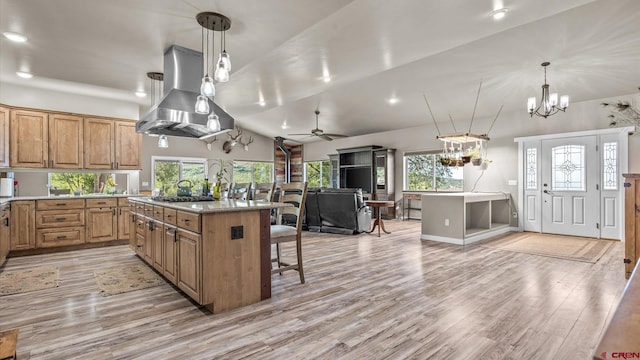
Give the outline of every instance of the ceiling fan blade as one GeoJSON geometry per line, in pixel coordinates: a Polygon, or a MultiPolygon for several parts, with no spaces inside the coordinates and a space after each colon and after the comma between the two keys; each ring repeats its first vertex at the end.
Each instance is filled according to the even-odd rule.
{"type": "Polygon", "coordinates": [[[329,136],[335,138],[343,138],[348,137],[348,135],[336,134],[326,133],[323,135],[329,136]]]}
{"type": "Polygon", "coordinates": [[[313,134],[305,133],[299,133],[297,134],[288,134],[288,136],[308,136],[313,134]]]}
{"type": "Polygon", "coordinates": [[[318,137],[324,140],[328,141],[332,141],[333,139],[326,134],[321,134],[323,135],[315,135],[318,137]]]}

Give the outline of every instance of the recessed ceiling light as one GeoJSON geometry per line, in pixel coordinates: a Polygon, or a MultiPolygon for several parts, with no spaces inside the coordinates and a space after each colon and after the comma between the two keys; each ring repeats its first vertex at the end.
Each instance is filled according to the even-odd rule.
{"type": "Polygon", "coordinates": [[[498,20],[504,18],[506,14],[509,10],[508,8],[500,8],[502,9],[497,9],[491,12],[491,16],[492,16],[494,20],[498,20]]]}
{"type": "Polygon", "coordinates": [[[388,102],[393,105],[394,104],[396,104],[399,100],[398,98],[394,97],[391,98],[390,99],[389,97],[388,102]]]}
{"type": "Polygon", "coordinates": [[[258,104],[263,107],[266,106],[266,102],[264,101],[259,101],[258,104]]]}
{"type": "Polygon", "coordinates": [[[142,98],[147,96],[146,92],[142,91],[137,91],[136,90],[135,95],[138,97],[142,98]]]}
{"type": "Polygon", "coordinates": [[[4,32],[3,35],[8,39],[14,42],[22,43],[27,41],[28,39],[27,37],[23,35],[18,33],[8,32],[4,32]]]}
{"type": "Polygon", "coordinates": [[[20,77],[26,79],[30,79],[34,76],[32,74],[28,72],[19,71],[15,73],[20,77]]]}
{"type": "Polygon", "coordinates": [[[286,120],[284,120],[281,126],[282,129],[288,129],[289,127],[286,120]]]}
{"type": "Polygon", "coordinates": [[[324,76],[323,79],[324,82],[327,83],[331,81],[331,77],[329,76],[324,76]]]}

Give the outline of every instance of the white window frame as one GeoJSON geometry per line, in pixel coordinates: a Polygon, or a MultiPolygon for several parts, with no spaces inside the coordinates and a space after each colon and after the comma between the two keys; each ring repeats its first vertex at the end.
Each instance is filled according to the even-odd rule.
{"type": "Polygon", "coordinates": [[[182,180],[183,162],[192,163],[202,163],[204,167],[204,171],[205,177],[208,177],[208,163],[206,158],[179,157],[163,156],[152,156],[151,161],[151,171],[152,169],[151,177],[151,188],[155,190],[155,161],[175,161],[179,162],[179,180],[182,180]]]}
{"type": "Polygon", "coordinates": [[[427,155],[438,155],[442,153],[442,149],[437,150],[431,150],[417,151],[407,152],[403,153],[403,191],[408,192],[416,191],[417,192],[453,192],[455,193],[460,192],[464,192],[464,171],[462,179],[463,185],[460,190],[439,190],[435,185],[436,179],[436,175],[435,171],[432,179],[434,186],[435,190],[408,190],[408,183],[407,158],[408,156],[427,155]]]}
{"type": "MultiPolygon", "coordinates": [[[[306,161],[304,162],[303,171],[303,178],[305,182],[308,182],[307,171],[307,167],[308,163],[313,162],[325,162],[329,163],[329,167],[331,167],[331,161],[330,159],[326,159],[324,160],[306,161]]],[[[320,187],[330,187],[331,185],[331,170],[329,170],[330,176],[329,174],[330,179],[328,184],[322,184],[323,174],[322,165],[320,168],[320,187]]]]}

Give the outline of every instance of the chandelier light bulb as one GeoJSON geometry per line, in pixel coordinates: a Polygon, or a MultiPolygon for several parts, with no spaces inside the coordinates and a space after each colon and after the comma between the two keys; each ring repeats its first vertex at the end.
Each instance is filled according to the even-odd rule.
{"type": "Polygon", "coordinates": [[[231,63],[229,54],[225,51],[227,50],[222,50],[224,51],[220,53],[219,58],[219,62],[222,62],[223,64],[225,69],[229,72],[231,71],[231,63]]]}
{"type": "Polygon", "coordinates": [[[569,106],[569,96],[567,95],[562,95],[560,98],[560,108],[565,109],[569,106]]]}
{"type": "Polygon", "coordinates": [[[557,106],[558,102],[558,94],[556,93],[551,93],[549,97],[549,104],[552,108],[553,107],[557,106]]]}
{"type": "Polygon", "coordinates": [[[529,97],[528,100],[527,104],[527,108],[530,114],[531,114],[535,111],[536,105],[536,98],[534,97],[529,97]]]}
{"type": "Polygon", "coordinates": [[[207,97],[202,95],[198,95],[196,103],[195,106],[195,112],[197,113],[204,114],[208,114],[210,110],[210,109],[207,97]]]}
{"type": "Polygon", "coordinates": [[[219,117],[213,112],[208,116],[207,127],[208,129],[212,131],[216,132],[221,130],[221,125],[219,119],[219,117]]]}
{"type": "Polygon", "coordinates": [[[229,72],[226,70],[222,61],[219,61],[216,66],[216,70],[214,76],[215,80],[219,82],[225,82],[229,81],[229,72]]]}
{"type": "Polygon", "coordinates": [[[201,91],[201,95],[203,95],[209,97],[215,96],[215,88],[213,79],[208,75],[206,75],[202,78],[201,91]]]}

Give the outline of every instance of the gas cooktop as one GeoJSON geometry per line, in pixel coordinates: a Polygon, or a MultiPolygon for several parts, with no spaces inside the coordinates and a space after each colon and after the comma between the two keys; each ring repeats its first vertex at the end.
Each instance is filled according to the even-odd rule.
{"type": "Polygon", "coordinates": [[[213,201],[213,198],[208,196],[155,196],[151,199],[155,201],[174,202],[190,202],[209,201],[213,201]]]}

